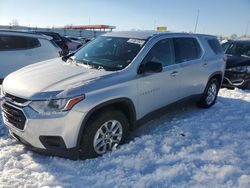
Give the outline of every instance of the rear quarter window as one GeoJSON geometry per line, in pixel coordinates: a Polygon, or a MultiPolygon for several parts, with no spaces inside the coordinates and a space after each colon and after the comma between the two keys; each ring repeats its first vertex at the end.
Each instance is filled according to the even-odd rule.
{"type": "Polygon", "coordinates": [[[215,54],[219,54],[223,52],[223,48],[222,47],[217,39],[209,39],[207,40],[208,44],[212,50],[215,54]]]}
{"type": "Polygon", "coordinates": [[[198,59],[201,57],[201,53],[202,51],[200,46],[197,40],[197,39],[190,37],[183,37],[179,38],[175,38],[173,39],[175,52],[175,57],[176,63],[181,63],[187,61],[198,59]]]}
{"type": "Polygon", "coordinates": [[[22,50],[34,48],[41,46],[41,45],[38,39],[36,38],[22,36],[4,35],[0,35],[0,49],[1,51],[10,50],[22,50]]]}

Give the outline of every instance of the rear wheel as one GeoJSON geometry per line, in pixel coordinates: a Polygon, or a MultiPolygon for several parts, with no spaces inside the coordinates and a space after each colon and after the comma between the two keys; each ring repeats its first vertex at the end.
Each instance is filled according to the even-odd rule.
{"type": "Polygon", "coordinates": [[[84,159],[96,157],[105,153],[109,151],[115,150],[119,145],[123,143],[128,134],[128,130],[129,125],[128,121],[126,117],[122,112],[115,110],[109,110],[107,111],[101,111],[96,115],[90,119],[86,126],[86,128],[82,136],[81,145],[80,157],[84,159]]]}
{"type": "Polygon", "coordinates": [[[197,104],[199,107],[204,108],[208,108],[212,106],[215,102],[218,94],[220,84],[219,83],[218,79],[214,78],[213,78],[211,79],[210,79],[202,96],[200,100],[197,104]]]}

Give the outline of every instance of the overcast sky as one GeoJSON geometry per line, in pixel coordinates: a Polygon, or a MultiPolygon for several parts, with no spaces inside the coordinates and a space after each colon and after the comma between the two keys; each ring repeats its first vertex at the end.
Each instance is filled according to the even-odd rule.
{"type": "MultiPolygon", "coordinates": [[[[49,26],[62,26],[70,24],[77,25],[100,24],[114,25],[119,30],[144,29],[151,30],[156,26],[167,26],[168,30],[186,32],[194,31],[198,8],[200,12],[197,32],[204,33],[229,36],[232,34],[242,35],[246,32],[248,23],[250,20],[250,0],[163,0],[0,0],[0,25],[8,25],[13,19],[17,19],[20,25],[44,27],[49,26]]],[[[248,34],[250,34],[250,24],[249,22],[248,34]]]]}

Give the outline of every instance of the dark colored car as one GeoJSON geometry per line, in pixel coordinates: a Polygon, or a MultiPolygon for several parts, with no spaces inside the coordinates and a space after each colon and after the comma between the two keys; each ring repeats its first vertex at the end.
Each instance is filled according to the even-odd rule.
{"type": "Polygon", "coordinates": [[[223,86],[229,88],[235,88],[235,87],[243,89],[250,89],[250,40],[237,40],[235,41],[230,41],[223,44],[222,45],[222,46],[224,50],[227,55],[227,62],[224,80],[223,82],[223,86]]]}
{"type": "Polygon", "coordinates": [[[63,37],[59,34],[54,32],[46,31],[33,31],[36,33],[45,35],[49,36],[53,38],[52,40],[62,49],[63,53],[62,55],[64,56],[68,54],[69,52],[69,51],[68,47],[67,42],[64,37],[63,37]]]}

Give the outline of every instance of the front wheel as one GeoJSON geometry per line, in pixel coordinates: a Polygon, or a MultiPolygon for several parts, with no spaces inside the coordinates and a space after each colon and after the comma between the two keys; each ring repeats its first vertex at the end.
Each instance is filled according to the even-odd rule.
{"type": "Polygon", "coordinates": [[[212,106],[215,102],[218,94],[220,84],[219,83],[218,79],[214,78],[213,78],[211,79],[210,79],[202,96],[200,100],[197,104],[199,107],[204,108],[208,108],[212,106]]]}
{"type": "Polygon", "coordinates": [[[119,145],[123,143],[128,134],[128,130],[129,125],[128,121],[126,117],[122,112],[115,110],[109,110],[105,111],[101,111],[90,119],[90,120],[87,124],[82,137],[81,144],[80,157],[84,159],[96,157],[105,153],[109,151],[115,150],[119,145]]]}

